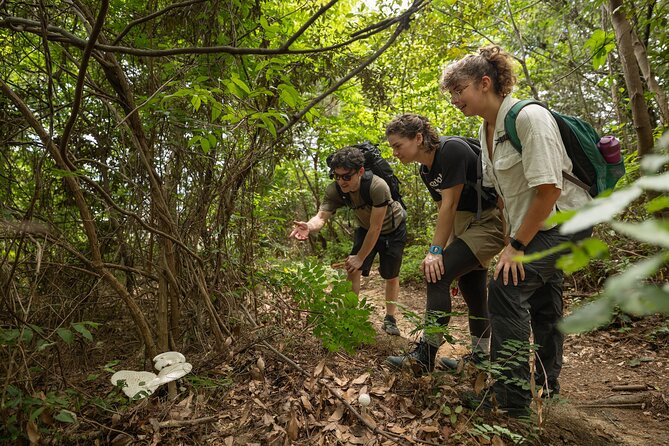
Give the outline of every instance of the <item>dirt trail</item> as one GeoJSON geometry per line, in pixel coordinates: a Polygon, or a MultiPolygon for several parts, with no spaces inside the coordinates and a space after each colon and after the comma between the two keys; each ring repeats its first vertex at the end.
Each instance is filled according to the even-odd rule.
{"type": "MultiPolygon", "coordinates": [[[[565,343],[564,362],[561,378],[561,400],[546,407],[543,437],[551,439],[551,444],[655,446],[669,445],[669,351],[667,333],[659,341],[650,335],[661,319],[657,317],[629,323],[623,328],[586,334],[568,336],[565,343]]],[[[375,308],[377,328],[382,333],[380,325],[385,311],[382,279],[373,273],[362,285],[361,292],[375,308]]],[[[466,352],[468,334],[465,316],[453,317],[450,325],[453,336],[462,342],[456,345],[443,344],[438,355],[457,357],[466,352]]],[[[424,311],[425,299],[424,286],[402,287],[399,300],[408,310],[420,314],[424,311]]],[[[399,314],[398,323],[403,338],[416,341],[418,334],[410,334],[414,327],[410,321],[399,314]]],[[[467,312],[464,302],[460,296],[453,299],[454,312],[467,312]]],[[[404,340],[390,340],[399,346],[408,342],[404,340]]]]}

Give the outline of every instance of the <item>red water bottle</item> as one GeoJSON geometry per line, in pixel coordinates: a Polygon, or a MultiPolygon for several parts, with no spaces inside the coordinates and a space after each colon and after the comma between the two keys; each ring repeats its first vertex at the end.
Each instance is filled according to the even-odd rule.
{"type": "Polygon", "coordinates": [[[597,144],[599,150],[608,164],[615,164],[619,163],[622,159],[620,143],[618,139],[614,136],[603,136],[597,144]]]}

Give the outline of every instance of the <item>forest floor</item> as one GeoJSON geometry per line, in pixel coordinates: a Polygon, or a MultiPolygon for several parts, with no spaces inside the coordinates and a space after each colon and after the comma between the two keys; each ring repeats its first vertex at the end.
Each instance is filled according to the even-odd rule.
{"type": "MultiPolygon", "coordinates": [[[[477,386],[478,371],[468,369],[459,373],[439,371],[416,379],[411,373],[391,370],[383,364],[386,356],[409,350],[418,336],[408,318],[397,316],[402,337],[385,335],[381,327],[385,311],[382,280],[374,271],[368,280],[363,280],[362,293],[375,310],[371,318],[377,333],[376,342],[351,354],[327,352],[307,327],[297,328],[299,319],[288,320],[293,310],[267,306],[274,314],[263,326],[263,308],[257,308],[258,328],[237,333],[228,355],[215,352],[188,356],[195,377],[183,382],[174,401],[167,399],[167,386],[149,398],[133,403],[107,421],[100,419],[87,427],[97,432],[80,433],[83,426],[62,444],[163,445],[283,446],[288,445],[495,445],[526,444],[548,446],[656,446],[669,445],[669,318],[653,317],[625,322],[604,330],[566,337],[560,399],[542,401],[540,422],[536,409],[529,422],[462,408],[460,394],[477,386]],[[357,400],[360,393],[371,395],[371,406],[362,409],[357,400]]],[[[458,357],[466,353],[467,323],[465,315],[451,318],[451,334],[461,342],[441,346],[440,356],[458,357]]],[[[425,286],[402,286],[399,301],[409,311],[422,315],[425,303],[425,286]]],[[[454,312],[466,312],[462,298],[454,297],[454,312]]],[[[564,291],[570,306],[569,289],[564,291]]]]}
{"type": "MultiPolygon", "coordinates": [[[[595,445],[648,446],[669,445],[669,335],[665,318],[654,317],[631,321],[619,326],[586,334],[566,336],[563,368],[560,379],[561,391],[558,401],[543,404],[543,426],[535,431],[537,445],[595,445]],[[659,327],[665,328],[654,334],[659,327]]],[[[440,349],[439,356],[458,357],[467,352],[466,346],[468,337],[466,306],[462,298],[458,296],[453,299],[453,311],[464,315],[453,317],[450,322],[451,334],[462,342],[455,345],[445,343],[440,349]]],[[[361,292],[373,303],[377,311],[377,320],[381,320],[385,311],[382,279],[378,276],[370,278],[361,292]]],[[[407,288],[403,287],[399,300],[406,308],[419,314],[424,311],[425,299],[424,287],[407,288]]],[[[410,335],[413,325],[399,316],[398,325],[403,336],[414,341],[419,334],[410,335]]],[[[570,303],[568,288],[565,293],[566,306],[570,303]]],[[[380,321],[376,329],[382,333],[380,321]]]]}

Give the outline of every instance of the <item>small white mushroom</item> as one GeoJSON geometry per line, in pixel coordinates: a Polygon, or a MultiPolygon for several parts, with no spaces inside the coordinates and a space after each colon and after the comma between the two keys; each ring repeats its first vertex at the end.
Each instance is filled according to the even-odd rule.
{"type": "Polygon", "coordinates": [[[370,395],[366,393],[363,393],[359,395],[358,400],[359,404],[363,407],[366,407],[370,405],[371,401],[370,395]]]}

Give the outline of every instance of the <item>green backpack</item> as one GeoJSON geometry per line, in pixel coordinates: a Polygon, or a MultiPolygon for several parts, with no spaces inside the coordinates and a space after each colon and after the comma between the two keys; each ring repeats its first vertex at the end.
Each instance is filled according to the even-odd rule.
{"type": "Polygon", "coordinates": [[[608,164],[597,147],[600,137],[592,126],[586,122],[576,117],[561,114],[550,109],[544,104],[536,100],[528,99],[515,103],[505,117],[504,124],[506,134],[498,142],[509,140],[517,151],[522,153],[522,145],[516,130],[516,119],[522,108],[530,104],[537,104],[549,110],[556,121],[568,155],[572,162],[574,176],[563,171],[564,177],[587,191],[593,198],[605,190],[614,188],[619,179],[625,174],[624,159],[615,164],[608,164]]]}

